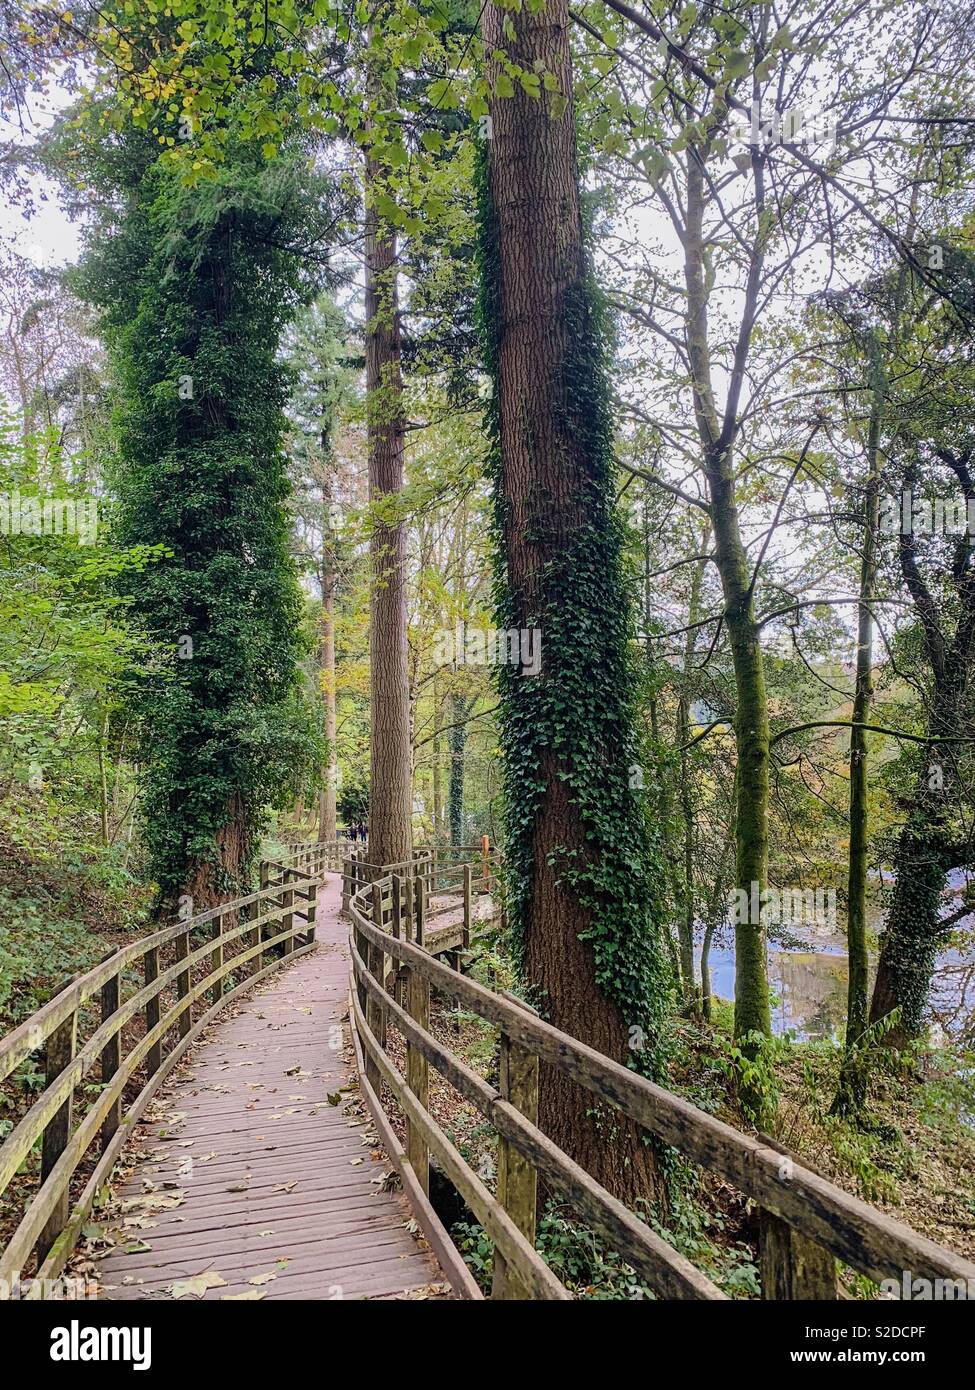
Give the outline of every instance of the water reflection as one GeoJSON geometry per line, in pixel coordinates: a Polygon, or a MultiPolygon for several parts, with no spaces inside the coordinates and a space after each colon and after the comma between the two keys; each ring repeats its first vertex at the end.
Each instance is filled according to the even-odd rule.
{"type": "MultiPolygon", "coordinates": [[[[769,945],[769,982],[774,996],[773,1031],[778,1035],[790,1034],[798,1041],[823,1040],[842,1041],[845,1022],[847,979],[847,959],[842,939],[807,928],[798,931],[808,949],[785,949],[769,945]]],[[[965,947],[953,946],[940,952],[933,980],[929,1012],[935,1037],[939,1032],[955,1041],[975,1047],[975,944],[970,939],[965,947]]],[[[712,990],[720,999],[734,999],[734,953],[732,928],[726,927],[721,944],[713,943],[709,956],[712,990]]],[[[698,941],[697,962],[700,969],[700,945],[698,941]]]]}

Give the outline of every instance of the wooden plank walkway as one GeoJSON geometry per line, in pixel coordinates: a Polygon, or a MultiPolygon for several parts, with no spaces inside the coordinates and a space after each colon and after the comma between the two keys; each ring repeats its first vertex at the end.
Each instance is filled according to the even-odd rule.
{"type": "Polygon", "coordinates": [[[338,1105],[327,1099],[354,1083],[345,1018],[348,999],[347,924],[340,920],[341,878],[329,874],[319,895],[316,950],[280,970],[209,1030],[154,1101],[151,1121],[139,1126],[122,1157],[130,1171],[115,1194],[123,1209],[110,1233],[117,1245],[99,1264],[104,1298],[157,1298],[374,1298],[444,1296],[448,1287],[427,1246],[406,1228],[411,1215],[403,1196],[377,1182],[393,1165],[365,1136],[374,1133],[367,1115],[346,1113],[356,1091],[342,1091],[338,1105]]]}

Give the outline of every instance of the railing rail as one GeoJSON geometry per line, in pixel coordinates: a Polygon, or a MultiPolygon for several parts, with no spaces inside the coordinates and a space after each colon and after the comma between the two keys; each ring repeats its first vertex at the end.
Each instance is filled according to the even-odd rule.
{"type": "MultiPolygon", "coordinates": [[[[57,1278],[133,1125],[178,1059],[229,999],[313,945],[319,872],[264,862],[259,890],[159,929],[110,953],[102,962],[69,983],[42,1008],[0,1040],[0,1082],[43,1048],[45,1086],[0,1146],[0,1196],[4,1192],[38,1142],[42,1143],[39,1185],[27,1203],[18,1226],[0,1254],[0,1298],[36,1254],[38,1281],[57,1278]],[[97,1067],[101,1085],[84,1114],[74,1124],[80,1086],[97,1067]],[[141,1019],[142,1036],[128,1037],[141,1019]],[[194,1021],[194,1006],[209,1005],[194,1021]]],[[[40,1282],[33,1283],[31,1296],[39,1296],[40,1282]]]]}
{"type": "Polygon", "coordinates": [[[725,1297],[712,1282],[578,1166],[537,1128],[538,1065],[542,1061],[637,1123],[643,1130],[736,1187],[759,1207],[761,1295],[769,1299],[837,1298],[836,1259],[874,1280],[901,1279],[904,1269],[927,1279],[975,1280],[975,1264],[937,1245],[828,1181],[770,1139],[748,1136],[548,1024],[521,1002],[493,991],[441,963],[425,948],[423,888],[389,874],[360,886],[350,899],[350,1015],[363,1061],[365,1097],[381,1130],[391,1130],[381,1099],[384,1082],[406,1116],[406,1147],[392,1155],[400,1168],[406,1190],[422,1208],[431,1154],[495,1243],[494,1297],[566,1298],[567,1294],[534,1248],[537,1178],[568,1201],[662,1297],[717,1299],[725,1297]],[[439,1127],[429,1110],[429,1069],[431,1065],[495,1127],[500,1138],[496,1193],[492,1194],[439,1127]],[[429,1027],[430,990],[434,989],[500,1030],[499,1086],[491,1086],[431,1034],[429,1027]],[[386,1048],[386,1029],[391,1023],[406,1040],[406,1075],[399,1070],[386,1048]],[[420,894],[411,913],[403,912],[403,902],[420,894]]]}

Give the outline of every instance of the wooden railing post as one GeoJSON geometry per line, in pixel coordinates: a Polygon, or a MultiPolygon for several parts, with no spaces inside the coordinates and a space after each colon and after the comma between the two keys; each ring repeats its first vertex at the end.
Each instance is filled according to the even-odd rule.
{"type": "Polygon", "coordinates": [[[489,847],[490,843],[488,835],[483,835],[481,842],[482,874],[483,890],[486,894],[490,892],[490,880],[489,847]]]}
{"type": "MultiPolygon", "coordinates": [[[[259,878],[260,888],[262,892],[270,887],[270,865],[266,860],[260,863],[259,878]]],[[[263,897],[258,900],[257,907],[257,913],[258,919],[267,914],[270,904],[268,898],[263,897]]],[[[259,940],[267,941],[271,934],[270,924],[266,923],[257,928],[259,940]]],[[[258,971],[263,970],[269,950],[265,949],[258,954],[256,959],[258,971]]]]}
{"type": "MultiPolygon", "coordinates": [[[[159,970],[158,947],[151,947],[146,950],[144,957],[144,982],[147,987],[158,979],[159,970]]],[[[145,1029],[147,1034],[154,1030],[160,1020],[160,996],[158,992],[145,1002],[145,1029]]],[[[153,1075],[161,1066],[162,1056],[162,1039],[160,1038],[150,1046],[147,1055],[147,1065],[149,1076],[153,1075]]]]}
{"type": "MultiPolygon", "coordinates": [[[[382,1049],[386,1047],[386,1012],[370,991],[367,998],[366,1020],[370,1030],[382,1049]]],[[[384,983],[384,951],[370,940],[367,945],[367,963],[370,974],[381,987],[384,983]]],[[[383,896],[378,879],[372,885],[372,916],[374,925],[381,931],[383,927],[383,896]]],[[[366,1052],[366,1078],[378,1095],[381,1082],[381,1073],[372,1056],[366,1052]]]]}
{"type": "MultiPolygon", "coordinates": [[[[430,983],[416,970],[408,967],[405,986],[406,1006],[409,1016],[422,1028],[428,1031],[430,1020],[430,983]]],[[[429,1105],[429,1077],[427,1060],[415,1046],[407,1041],[406,1075],[407,1085],[424,1109],[429,1105]]],[[[407,1157],[424,1192],[429,1194],[429,1152],[422,1133],[406,1118],[406,1149],[407,1157]]],[[[415,945],[422,947],[424,935],[424,897],[422,876],[418,873],[411,880],[413,940],[415,945]]]]}
{"type": "Polygon", "coordinates": [[[821,1246],[766,1209],[759,1209],[760,1278],[762,1299],[780,1301],[837,1300],[836,1259],[821,1246]]]}
{"type": "MultiPolygon", "coordinates": [[[[537,1214],[537,1177],[534,1167],[501,1135],[498,1148],[497,1199],[517,1227],[531,1244],[535,1242],[537,1214]]],[[[516,1108],[533,1124],[537,1123],[538,1107],[539,1064],[537,1056],[522,1047],[502,1031],[500,1036],[499,1089],[502,1098],[516,1108]]],[[[499,1250],[495,1248],[491,1298],[496,1299],[522,1299],[531,1296],[507,1265],[499,1250]]]]}
{"type": "MultiPolygon", "coordinates": [[[[41,1183],[45,1182],[67,1145],[70,1137],[74,1087],[49,1121],[42,1134],[41,1183]]],[[[45,1082],[49,1087],[74,1058],[77,1042],[77,1011],[75,1011],[47,1038],[45,1058],[45,1082]]],[[[67,1223],[70,1209],[70,1192],[67,1183],[44,1227],[38,1243],[38,1259],[41,1263],[67,1223]]]]}
{"type": "MultiPolygon", "coordinates": [[[[393,874],[391,878],[391,894],[390,931],[393,938],[399,941],[402,937],[403,927],[403,883],[399,875],[393,874]]],[[[388,974],[394,975],[394,996],[397,1002],[402,1003],[402,991],[400,987],[400,970],[399,963],[395,957],[390,957],[388,963],[388,972],[384,987],[388,981],[388,974]]]]}
{"type": "MultiPolygon", "coordinates": [[[[211,973],[221,969],[224,962],[223,938],[224,922],[224,914],[220,913],[213,921],[214,933],[214,946],[210,955],[210,969],[211,973]]],[[[226,977],[222,976],[213,983],[210,993],[211,1005],[218,1005],[223,996],[226,977]]]]}
{"type": "Polygon", "coordinates": [[[470,864],[464,864],[463,869],[463,921],[462,944],[464,952],[469,951],[471,938],[472,908],[472,873],[470,864]]]}
{"type": "MultiPolygon", "coordinates": [[[[252,925],[242,938],[243,950],[247,950],[259,945],[260,930],[257,925],[252,925]]],[[[260,901],[255,901],[242,908],[241,912],[246,914],[245,920],[255,924],[260,917],[261,905],[260,901]]],[[[261,956],[259,952],[251,958],[249,969],[251,974],[257,974],[261,968],[261,956]]]]}
{"type": "MultiPolygon", "coordinates": [[[[838,1296],[835,1258],[816,1242],[767,1209],[759,1208],[759,1255],[761,1296],[763,1300],[784,1301],[836,1300],[838,1296]]],[[[759,1139],[765,1147],[773,1149],[782,1156],[779,1171],[779,1179],[786,1184],[792,1179],[794,1157],[781,1142],[761,1133],[759,1139]]],[[[808,1169],[811,1165],[803,1161],[803,1166],[808,1169]]]]}
{"type": "MultiPolygon", "coordinates": [[[[293,914],[290,910],[294,903],[294,890],[290,888],[284,888],[281,894],[281,906],[286,909],[280,920],[280,933],[289,932],[293,925],[293,914]]],[[[286,956],[291,953],[294,947],[294,937],[286,936],[283,942],[283,952],[286,956]]],[[[282,882],[287,882],[286,876],[282,882]]]]}
{"type": "MultiPolygon", "coordinates": [[[[107,1087],[117,1073],[121,1058],[119,1032],[114,1032],[101,1052],[100,1065],[102,1084],[107,1087]]],[[[117,970],[102,986],[100,996],[101,1022],[105,1023],[120,1007],[120,974],[117,970]]],[[[121,1097],[117,1097],[102,1122],[100,1133],[102,1151],[106,1148],[117,1130],[121,1120],[121,1097]]],[[[111,951],[104,959],[108,960],[115,951],[111,951]]]]}
{"type": "MultiPolygon", "coordinates": [[[[190,952],[190,929],[188,928],[175,938],[175,955],[177,961],[185,961],[190,952]]],[[[192,1004],[188,1004],[179,1016],[178,1025],[179,1038],[185,1037],[191,1029],[192,1023],[192,1004]]],[[[190,975],[189,970],[184,970],[177,975],[176,982],[177,997],[181,1000],[186,999],[190,990],[190,975]]]]}
{"type": "Polygon", "coordinates": [[[306,908],[308,923],[306,938],[308,944],[314,943],[316,932],[317,898],[317,886],[314,882],[306,890],[306,908]]]}
{"type": "Polygon", "coordinates": [[[349,909],[349,905],[352,894],[352,858],[343,858],[342,863],[342,913],[347,914],[349,909]]]}

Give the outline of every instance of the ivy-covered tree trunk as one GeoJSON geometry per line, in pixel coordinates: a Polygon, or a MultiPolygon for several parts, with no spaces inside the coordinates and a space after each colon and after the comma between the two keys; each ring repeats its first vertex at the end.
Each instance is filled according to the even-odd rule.
{"type": "MultiPolygon", "coordinates": [[[[957,539],[952,569],[955,601],[950,608],[939,605],[925,582],[918,563],[918,538],[911,530],[899,536],[899,563],[917,614],[934,683],[926,729],[931,741],[917,770],[914,793],[897,844],[894,861],[895,886],[884,929],[870,1009],[871,1024],[899,1010],[898,1022],[884,1035],[886,1044],[898,1047],[921,1035],[936,957],[946,935],[942,922],[942,901],[949,870],[971,865],[971,836],[951,818],[952,792],[958,787],[958,742],[971,734],[970,696],[975,662],[975,549],[967,533],[957,539]]],[[[943,447],[938,454],[954,471],[968,507],[975,505],[975,482],[970,471],[971,455],[960,456],[943,447]]],[[[905,484],[913,496],[919,484],[919,470],[915,460],[906,471],[905,484]]]]}
{"type": "Polygon", "coordinates": [[[130,591],[132,613],[146,632],[173,655],[164,670],[150,668],[136,694],[141,718],[142,814],[151,870],[160,888],[160,915],[201,911],[248,891],[250,868],[268,804],[293,795],[307,710],[302,711],[298,688],[300,595],[288,545],[287,474],[283,449],[285,378],[276,356],[281,330],[298,301],[299,265],[285,249],[307,195],[287,163],[275,167],[242,153],[209,185],[189,191],[160,165],[140,160],[135,136],[127,183],[110,191],[123,211],[97,238],[80,274],[80,289],[101,311],[116,382],[118,535],[123,544],[161,548],[130,591]]]}
{"type": "Polygon", "coordinates": [[[395,235],[380,221],[375,205],[383,171],[372,157],[366,160],[365,285],[367,415],[370,501],[374,510],[371,541],[372,581],[370,600],[370,766],[369,859],[377,865],[407,861],[412,855],[412,768],[407,629],[406,563],[406,526],[394,512],[403,486],[404,431],[395,235]]]}
{"type": "MultiPolygon", "coordinates": [[[[611,426],[596,301],[584,250],[572,105],[572,77],[566,0],[550,0],[543,10],[486,8],[482,28],[488,49],[504,49],[524,71],[554,73],[560,91],[533,98],[516,81],[512,97],[493,100],[480,192],[482,309],[489,366],[493,376],[494,479],[499,551],[497,590],[499,623],[505,627],[541,631],[541,674],[531,676],[512,666],[501,669],[501,733],[512,916],[532,997],[546,1019],[607,1055],[653,1067],[667,971],[655,908],[657,878],[643,804],[631,787],[630,769],[637,760],[634,660],[628,597],[621,566],[621,529],[615,513],[611,426]]],[[[541,1076],[540,1123],[545,1132],[613,1192],[628,1202],[660,1190],[654,1152],[636,1129],[558,1073],[546,1068],[541,1076]]]]}

